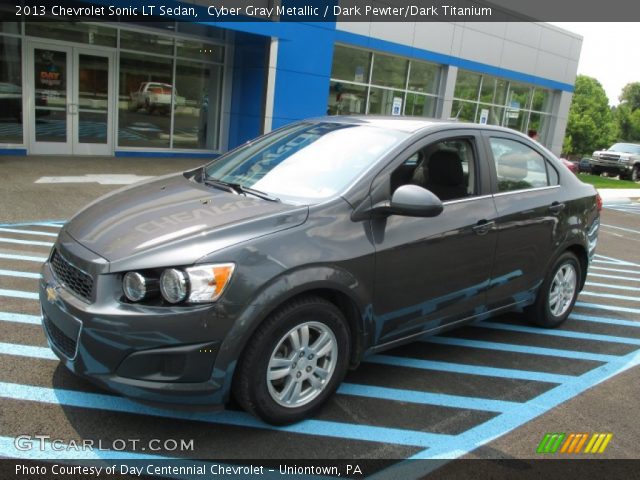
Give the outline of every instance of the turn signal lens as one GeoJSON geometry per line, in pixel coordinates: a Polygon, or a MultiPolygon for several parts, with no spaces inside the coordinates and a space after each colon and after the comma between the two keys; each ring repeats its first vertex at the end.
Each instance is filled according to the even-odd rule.
{"type": "Polygon", "coordinates": [[[235,267],[234,263],[228,263],[224,264],[200,265],[185,269],[189,279],[190,291],[188,301],[192,303],[202,303],[215,301],[221,296],[229,282],[233,274],[235,267]]]}

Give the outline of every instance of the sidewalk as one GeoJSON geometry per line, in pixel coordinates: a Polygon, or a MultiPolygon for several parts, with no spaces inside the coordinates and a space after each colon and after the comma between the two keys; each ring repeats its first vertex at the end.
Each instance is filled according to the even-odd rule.
{"type": "Polygon", "coordinates": [[[636,189],[598,189],[599,194],[605,203],[620,202],[626,202],[631,200],[640,198],[640,188],[636,189]]]}

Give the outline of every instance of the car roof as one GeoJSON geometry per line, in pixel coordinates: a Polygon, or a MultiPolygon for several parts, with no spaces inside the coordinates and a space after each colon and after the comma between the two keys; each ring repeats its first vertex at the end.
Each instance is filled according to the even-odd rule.
{"type": "Polygon", "coordinates": [[[527,136],[518,131],[503,127],[466,122],[461,122],[454,119],[448,120],[426,118],[399,116],[379,116],[373,115],[341,116],[337,115],[312,118],[310,121],[321,123],[325,122],[368,125],[376,127],[401,131],[412,134],[421,131],[432,129],[468,129],[487,130],[514,133],[525,137],[527,136]]]}

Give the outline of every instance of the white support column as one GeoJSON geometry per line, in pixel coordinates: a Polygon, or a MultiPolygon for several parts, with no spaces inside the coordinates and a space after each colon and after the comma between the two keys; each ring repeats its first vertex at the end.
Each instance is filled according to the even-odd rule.
{"type": "Polygon", "coordinates": [[[277,65],[278,50],[279,42],[277,38],[272,38],[269,49],[269,59],[265,97],[265,105],[263,129],[263,133],[269,133],[272,129],[273,114],[275,95],[275,88],[277,65]]]}
{"type": "Polygon", "coordinates": [[[458,67],[454,66],[448,66],[444,68],[443,75],[443,80],[442,80],[439,93],[442,99],[439,105],[441,105],[437,114],[441,119],[449,119],[452,115],[452,106],[455,87],[457,77],[458,67]]]}
{"type": "Polygon", "coordinates": [[[563,144],[568,118],[569,109],[570,107],[573,94],[571,92],[563,91],[558,91],[555,96],[553,109],[552,110],[553,120],[550,126],[548,136],[545,143],[552,152],[559,156],[562,151],[563,144]]]}

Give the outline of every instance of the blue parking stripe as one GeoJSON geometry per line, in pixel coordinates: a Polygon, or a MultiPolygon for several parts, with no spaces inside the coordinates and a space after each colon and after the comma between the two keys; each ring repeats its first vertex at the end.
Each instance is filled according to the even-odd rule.
{"type": "Polygon", "coordinates": [[[632,233],[636,233],[640,234],[640,230],[636,230],[627,228],[609,225],[605,224],[601,224],[602,227],[608,227],[606,228],[616,229],[629,232],[632,233]]]}
{"type": "Polygon", "coordinates": [[[58,233],[40,231],[28,230],[9,228],[0,227],[0,232],[15,233],[33,235],[38,236],[42,236],[57,237],[58,233]]]}
{"type": "Polygon", "coordinates": [[[586,352],[538,347],[526,345],[519,345],[495,342],[491,342],[451,337],[442,337],[438,336],[425,339],[424,341],[437,344],[452,345],[475,348],[522,353],[582,360],[590,360],[602,362],[608,362],[620,357],[614,355],[598,354],[586,352]]]}
{"type": "Polygon", "coordinates": [[[0,276],[7,276],[23,278],[37,279],[41,276],[38,273],[26,272],[8,270],[0,269],[0,276]]]}
{"type": "Polygon", "coordinates": [[[14,223],[8,223],[0,224],[0,227],[11,227],[32,226],[45,226],[55,228],[61,228],[66,221],[64,220],[45,220],[43,221],[24,222],[14,223]]]}
{"type": "Polygon", "coordinates": [[[610,275],[590,272],[588,275],[588,278],[595,277],[605,278],[612,279],[628,281],[635,282],[640,282],[640,277],[636,278],[632,277],[628,277],[615,275],[610,275]]]}
{"type": "Polygon", "coordinates": [[[20,255],[14,254],[0,253],[0,259],[27,261],[43,263],[47,260],[47,257],[34,256],[26,255],[20,255]]]}
{"type": "Polygon", "coordinates": [[[629,273],[633,274],[640,275],[640,271],[637,270],[619,269],[607,267],[601,267],[593,265],[592,265],[588,268],[591,270],[600,270],[616,272],[621,273],[629,273]]]}
{"type": "Polygon", "coordinates": [[[39,297],[37,293],[23,291],[6,289],[0,289],[0,296],[4,296],[18,298],[37,300],[39,297]]]}
{"type": "Polygon", "coordinates": [[[577,313],[572,313],[569,318],[574,320],[583,321],[606,324],[630,327],[640,327],[640,321],[627,320],[604,317],[585,315],[577,313]]]}
{"type": "MultiPolygon", "coordinates": [[[[635,366],[640,365],[640,352],[635,351],[594,369],[568,382],[558,386],[544,393],[524,404],[520,408],[508,411],[447,441],[443,441],[429,449],[415,455],[410,459],[455,459],[511,431],[529,421],[549,411],[564,402],[571,399],[588,389],[635,366]]],[[[404,462],[399,468],[410,467],[410,462],[404,462]]],[[[443,465],[436,462],[430,468],[437,468],[443,465]]],[[[397,473],[401,470],[392,467],[384,473],[388,473],[394,469],[397,473]]],[[[427,474],[427,468],[423,464],[423,475],[427,474]]],[[[397,474],[394,478],[403,478],[397,474]]]]}
{"type": "Polygon", "coordinates": [[[347,383],[343,383],[338,390],[339,394],[383,399],[411,403],[434,405],[455,408],[495,412],[504,412],[522,405],[516,402],[452,395],[391,388],[357,384],[347,383]]]}
{"type": "Polygon", "coordinates": [[[24,401],[28,401],[126,413],[157,416],[164,418],[176,419],[280,431],[300,434],[357,440],[389,443],[399,445],[426,447],[451,439],[452,435],[432,433],[401,429],[319,420],[306,420],[296,424],[280,427],[269,425],[244,412],[224,411],[215,413],[171,410],[139,404],[126,398],[110,395],[16,384],[0,382],[0,397],[24,401]]]}
{"type": "Polygon", "coordinates": [[[596,254],[595,257],[597,259],[606,260],[619,265],[626,266],[640,266],[640,265],[637,264],[629,261],[618,259],[606,256],[600,254],[596,254]]]}
{"type": "Polygon", "coordinates": [[[5,321],[18,323],[33,324],[40,324],[41,320],[39,316],[33,315],[24,314],[7,312],[0,312],[0,321],[5,321]]]}
{"type": "Polygon", "coordinates": [[[25,245],[42,246],[51,247],[55,244],[51,242],[47,242],[28,240],[14,239],[12,238],[0,237],[0,242],[7,243],[25,245]]]}
{"type": "Polygon", "coordinates": [[[40,359],[55,360],[59,359],[55,355],[49,348],[45,347],[15,344],[0,342],[0,354],[18,356],[36,358],[40,359]]]}
{"type": "Polygon", "coordinates": [[[610,311],[618,313],[621,312],[637,314],[640,314],[640,309],[633,308],[629,307],[625,307],[614,305],[610,305],[596,304],[588,302],[583,302],[579,301],[575,303],[575,306],[585,308],[593,309],[610,311]]]}
{"type": "Polygon", "coordinates": [[[612,294],[595,292],[587,291],[583,291],[579,294],[582,295],[593,296],[598,297],[629,301],[640,302],[640,297],[612,294]]]}
{"type": "Polygon", "coordinates": [[[539,328],[516,325],[491,322],[479,322],[472,325],[475,327],[510,331],[540,335],[561,337],[585,340],[633,345],[640,345],[640,339],[582,332],[554,329],[554,330],[539,328]]]}
{"type": "Polygon", "coordinates": [[[636,287],[617,285],[608,284],[596,282],[585,282],[585,285],[598,287],[605,288],[622,290],[638,292],[640,288],[636,287]]]}
{"type": "Polygon", "coordinates": [[[561,383],[570,379],[572,377],[566,375],[514,369],[508,369],[482,366],[478,365],[468,365],[401,357],[382,355],[377,355],[366,358],[366,362],[395,366],[440,371],[473,375],[526,380],[555,383],[561,383]]]}

